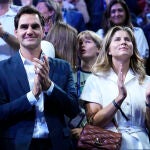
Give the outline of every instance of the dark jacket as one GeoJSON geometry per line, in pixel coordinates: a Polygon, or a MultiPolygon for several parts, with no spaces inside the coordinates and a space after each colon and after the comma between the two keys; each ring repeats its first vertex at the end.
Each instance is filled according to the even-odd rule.
{"type": "MultiPolygon", "coordinates": [[[[26,72],[21,59],[21,58],[18,52],[17,54],[9,59],[0,62],[0,150],[28,150],[32,138],[34,126],[35,114],[35,107],[30,105],[26,95],[30,90],[26,72]]],[[[50,67],[50,78],[54,83],[54,88],[50,96],[44,94],[44,113],[50,134],[49,135],[49,139],[51,143],[53,148],[52,150],[70,150],[71,143],[70,138],[70,132],[65,122],[64,115],[66,115],[71,118],[76,116],[78,112],[78,104],[72,76],[72,72],[69,64],[65,61],[57,59],[51,59],[51,57],[49,61],[50,67]]]]}

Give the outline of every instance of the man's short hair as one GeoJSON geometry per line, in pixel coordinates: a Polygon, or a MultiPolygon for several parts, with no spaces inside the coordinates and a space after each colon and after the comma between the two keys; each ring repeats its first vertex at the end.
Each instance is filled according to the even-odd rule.
{"type": "Polygon", "coordinates": [[[20,18],[23,14],[37,14],[41,23],[42,27],[44,27],[45,23],[44,24],[44,19],[41,13],[33,6],[31,6],[27,5],[27,6],[22,7],[18,12],[15,17],[14,20],[15,29],[18,29],[18,25],[20,18]]]}

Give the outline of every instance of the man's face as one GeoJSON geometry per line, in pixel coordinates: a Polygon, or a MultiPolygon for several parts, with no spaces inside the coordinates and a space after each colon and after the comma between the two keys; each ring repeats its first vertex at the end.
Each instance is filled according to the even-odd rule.
{"type": "Polygon", "coordinates": [[[23,14],[20,18],[19,22],[18,23],[18,28],[19,29],[15,30],[15,34],[18,39],[20,43],[20,48],[22,48],[30,50],[34,49],[33,50],[41,46],[40,45],[42,39],[44,35],[44,31],[41,25],[39,18],[37,14],[23,14]]]}

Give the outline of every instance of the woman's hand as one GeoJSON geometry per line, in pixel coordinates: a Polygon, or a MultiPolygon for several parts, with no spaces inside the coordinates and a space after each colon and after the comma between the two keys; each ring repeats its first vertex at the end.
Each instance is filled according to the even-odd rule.
{"type": "Polygon", "coordinates": [[[124,100],[126,98],[127,94],[126,88],[125,88],[123,74],[122,69],[123,71],[122,64],[120,64],[118,74],[118,87],[119,93],[117,99],[122,100],[124,100]]]}

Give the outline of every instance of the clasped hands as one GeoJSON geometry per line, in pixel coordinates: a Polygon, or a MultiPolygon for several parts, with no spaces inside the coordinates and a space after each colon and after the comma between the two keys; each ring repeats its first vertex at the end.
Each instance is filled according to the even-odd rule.
{"type": "Polygon", "coordinates": [[[48,59],[46,56],[43,56],[43,60],[40,60],[36,58],[33,58],[33,62],[35,67],[34,68],[35,73],[34,84],[32,91],[33,95],[37,98],[38,98],[42,91],[47,91],[51,85],[51,81],[49,77],[49,71],[50,69],[48,59]]]}

